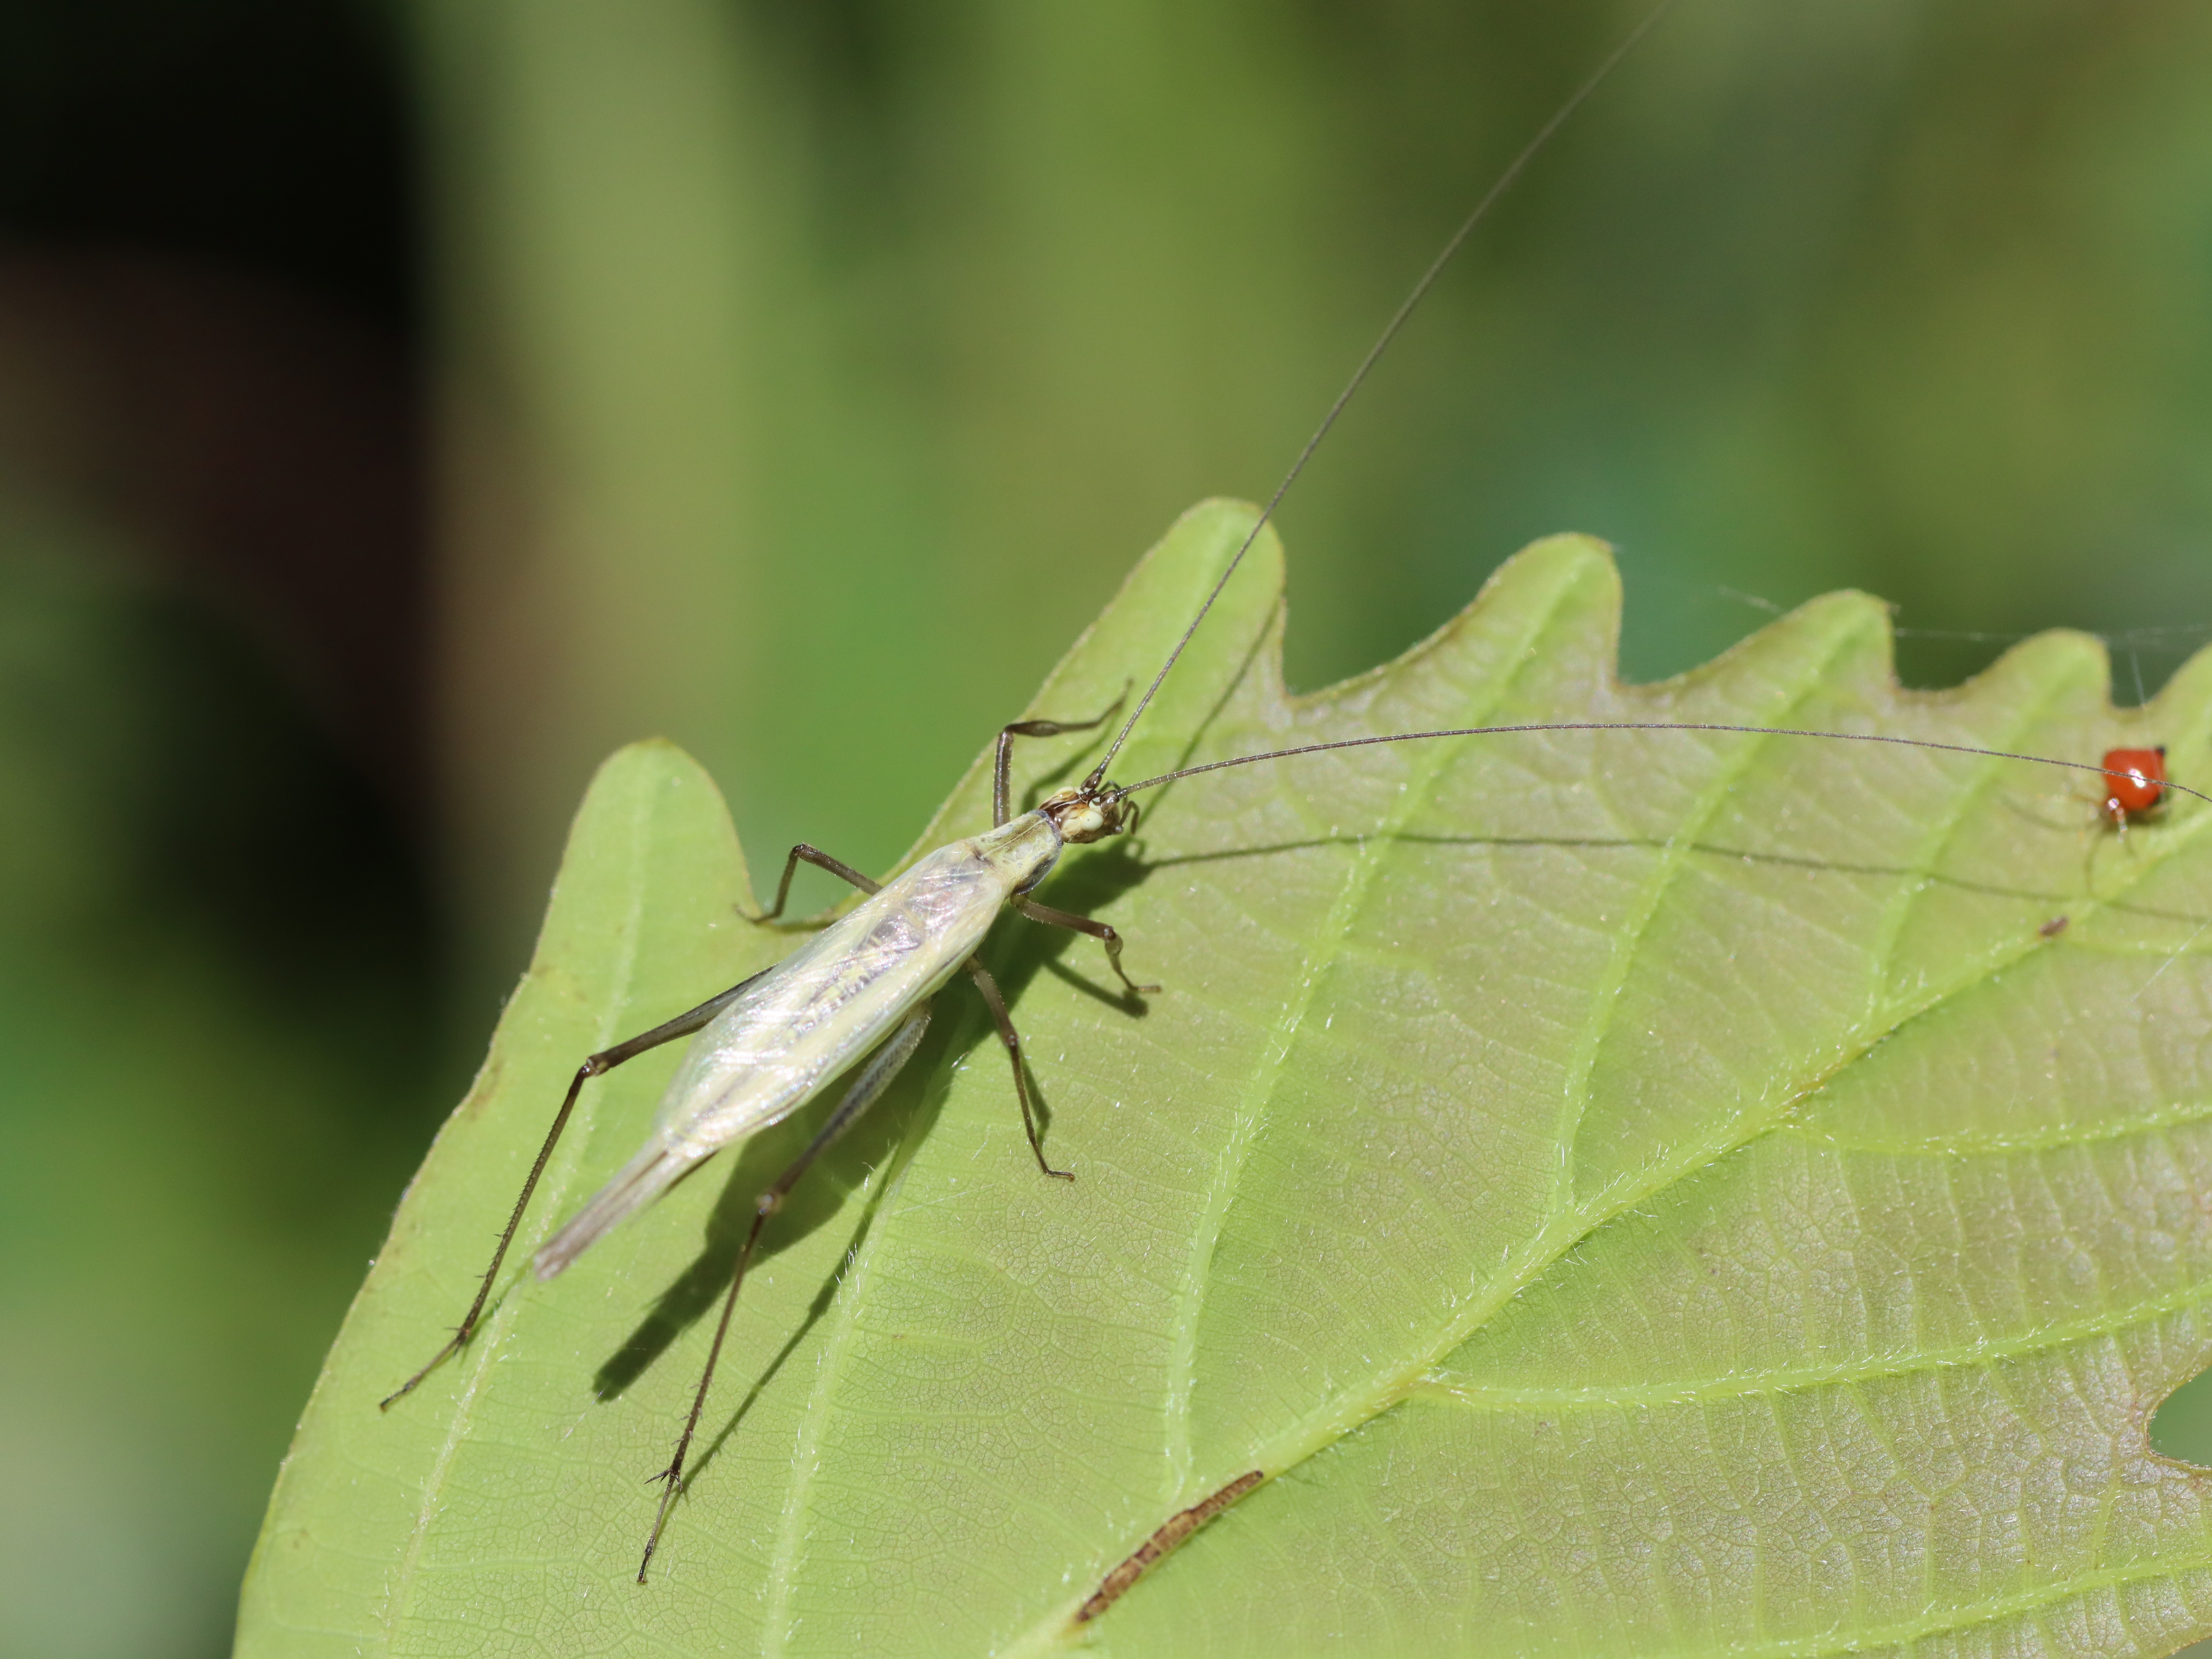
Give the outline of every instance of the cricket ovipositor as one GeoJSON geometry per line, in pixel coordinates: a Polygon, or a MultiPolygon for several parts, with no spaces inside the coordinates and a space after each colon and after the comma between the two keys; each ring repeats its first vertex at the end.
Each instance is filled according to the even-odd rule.
{"type": "MultiPolygon", "coordinates": [[[[969,848],[960,855],[983,868],[981,878],[963,870],[970,883],[950,898],[939,890],[923,903],[921,882],[899,890],[896,903],[871,912],[864,907],[824,938],[829,945],[806,946],[756,984],[733,988],[693,1012],[703,1024],[730,1016],[754,1017],[778,1010],[793,1022],[776,1027],[791,1039],[773,1054],[752,1051],[746,1065],[725,1064],[733,1051],[726,1046],[716,1052],[722,1059],[687,1066],[681,1089],[696,1091],[706,1072],[721,1066],[717,1076],[741,1076],[748,1087],[763,1066],[793,1059],[791,1086],[762,1093],[775,1103],[757,1108],[755,1115],[732,1115],[738,1125],[724,1140],[775,1120],[765,1113],[794,1109],[817,1090],[836,1079],[848,1063],[860,1067],[823,1133],[826,1136],[852,1119],[918,1044],[927,999],[947,977],[964,972],[983,927],[1007,897],[1024,897],[1032,879],[1041,878],[1050,860],[1036,842],[1039,821],[1061,841],[1079,845],[1126,826],[1109,821],[1121,805],[1132,800],[1107,779],[1102,762],[1097,775],[1057,805],[1023,817],[1032,821],[983,849],[969,848]],[[825,1026],[805,1024],[813,1015],[793,1003],[774,1004],[773,998],[794,992],[801,971],[809,966],[824,970],[812,983],[836,1014],[866,1003],[866,1019],[842,1024],[830,1017],[825,1026]],[[859,973],[852,965],[870,951],[911,972],[903,980],[890,973],[859,973]],[[1078,820],[1078,834],[1066,835],[1052,819],[1052,811],[1078,820]],[[803,1064],[793,1055],[802,1035],[810,1047],[803,1064]],[[987,878],[999,890],[973,884],[987,878]]],[[[1582,728],[1592,732],[1660,728],[1683,732],[1832,738],[2051,763],[2101,774],[2110,769],[2084,759],[2026,754],[1996,747],[1869,732],[1838,732],[1717,721],[1616,720],[1584,722],[1539,720],[1440,728],[1462,734],[1498,735],[1502,729],[1528,734],[1582,728]]],[[[563,1225],[543,1259],[556,1270],[613,1222],[647,1199],[686,1168],[713,1150],[711,1134],[702,1134],[696,1144],[676,1152],[650,1147],[639,1154],[638,1169],[618,1190],[612,1188],[563,1225]]],[[[1243,764],[1263,758],[1295,765],[1290,757],[1340,747],[1334,741],[1291,745],[1274,753],[1233,756],[1202,763],[1200,769],[1243,764]]],[[[1411,742],[1424,732],[1396,732],[1341,740],[1341,744],[1411,742]]],[[[1073,730],[1097,714],[1095,707],[1050,709],[1073,730]]],[[[1172,769],[1127,787],[1138,791],[1187,774],[1172,769]]],[[[645,1036],[684,1035],[687,1016],[645,1036]]],[[[609,1065],[638,1049],[627,1042],[601,1056],[609,1065]]],[[[1131,963],[1138,976],[1150,980],[1154,972],[1134,953],[1131,963]]],[[[1031,1125],[1030,1144],[1042,1164],[1046,1157],[1031,1125]]],[[[682,1097],[697,1108],[702,1097],[689,1092],[682,1097]]],[[[1016,1089],[1027,1092],[1018,1062],[1016,1089]]],[[[663,1504],[674,1494],[676,1481],[671,1478],[663,1504]]],[[[706,1397],[703,1382],[693,1417],[706,1397]]],[[[1132,940],[1130,951],[1141,952],[1141,941],[1132,940]]],[[[487,1293],[501,1290],[488,1282],[487,1293]]]]}

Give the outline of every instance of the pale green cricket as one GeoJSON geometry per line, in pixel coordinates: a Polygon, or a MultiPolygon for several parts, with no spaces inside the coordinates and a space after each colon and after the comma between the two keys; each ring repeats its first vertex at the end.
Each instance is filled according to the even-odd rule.
{"type": "MultiPolygon", "coordinates": [[[[647,1032],[587,1058],[577,1071],[525,1183],[477,1294],[450,1340],[381,1404],[387,1408],[467,1343],[479,1322],[532,1196],[586,1081],[678,1037],[693,1037],[639,1152],[533,1254],[535,1276],[550,1280],[609,1231],[649,1204],[712,1155],[787,1118],[857,1065],[843,1096],[800,1154],[756,1200],[756,1215],[735,1262],[714,1341],[671,1462],[636,1577],[643,1583],[682,1477],[748,1267],[764,1226],[808,1170],[885,1091],[927,1032],[933,995],[963,972],[983,995],[1009,1059],[1030,1146],[1045,1176],[1073,1180],[1046,1158],[1018,1032],[1003,994],[975,954],[1002,909],[1098,939],[1130,998],[1159,989],[1133,982],[1121,966],[1122,938],[1109,924],[1042,905],[1030,896],[1067,848],[1133,830],[1140,813],[1135,793],[1208,771],[1367,744],[1534,732],[1610,730],[1741,733],[1894,744],[2096,773],[2104,784],[2099,811],[2116,827],[2155,809],[2167,790],[2212,802],[2212,795],[2131,769],[2117,757],[2146,751],[2115,750],[2100,764],[1881,734],[1686,722],[1565,721],[1410,732],[1304,745],[1197,764],[1121,787],[1106,773],[1249,550],[1353,395],[1460,246],[1551,137],[1656,24],[1670,0],[1662,0],[1510,163],[1416,283],[1338,396],[1097,763],[1081,781],[1018,815],[1010,811],[1012,740],[1083,732],[1102,726],[1121,707],[1082,721],[1038,720],[1006,725],[996,738],[993,830],[939,848],[883,884],[807,843],[791,848],[767,921],[781,915],[797,866],[805,861],[836,875],[869,896],[780,963],[647,1032]]],[[[1273,1472],[1257,1471],[1218,1497],[1240,1496],[1273,1472]]],[[[1142,1551],[1116,1572],[1131,1578],[1153,1559],[1142,1551]]],[[[1110,1600],[1127,1586],[1111,1578],[1093,1601],[1110,1600]]]]}

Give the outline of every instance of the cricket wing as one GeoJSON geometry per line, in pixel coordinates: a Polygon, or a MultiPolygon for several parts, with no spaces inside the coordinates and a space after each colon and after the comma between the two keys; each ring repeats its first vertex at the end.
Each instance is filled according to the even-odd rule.
{"type": "Polygon", "coordinates": [[[1005,900],[1010,884],[1000,869],[963,842],[933,854],[766,975],[697,1035],[663,1097],[651,1138],[643,1149],[536,1254],[533,1266],[540,1279],[556,1275],[600,1236],[647,1205],[713,1152],[787,1118],[882,1039],[969,959],[1005,900]]]}
{"type": "Polygon", "coordinates": [[[599,1191],[533,1257],[533,1272],[541,1281],[555,1277],[601,1236],[662,1194],[709,1153],[687,1155],[659,1141],[657,1137],[599,1191]]]}

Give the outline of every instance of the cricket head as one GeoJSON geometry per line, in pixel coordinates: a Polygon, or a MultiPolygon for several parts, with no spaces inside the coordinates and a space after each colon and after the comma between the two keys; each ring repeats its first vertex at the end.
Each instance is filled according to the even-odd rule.
{"type": "Polygon", "coordinates": [[[1087,843],[1134,829],[1139,808],[1111,784],[1100,780],[1087,779],[1081,784],[1056,793],[1042,803],[1038,810],[1052,823],[1063,842],[1078,844],[1087,843]]]}

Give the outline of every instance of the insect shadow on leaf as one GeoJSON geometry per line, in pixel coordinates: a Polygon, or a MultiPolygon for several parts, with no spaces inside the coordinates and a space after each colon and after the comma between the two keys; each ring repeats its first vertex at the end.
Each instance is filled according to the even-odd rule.
{"type": "MultiPolygon", "coordinates": [[[[644,1318],[594,1376],[593,1393],[602,1403],[617,1398],[667,1351],[690,1326],[715,1309],[726,1294],[736,1261],[756,1214],[756,1200],[815,1133],[836,1096],[827,1093],[822,1101],[747,1141],[709,1215],[701,1251],[657,1297],[644,1318]]],[[[929,1036],[904,1077],[886,1091],[886,1099],[822,1159],[817,1180],[799,1185],[763,1233],[756,1254],[756,1271],[833,1221],[874,1169],[893,1157],[913,1129],[917,1111],[932,1119],[941,1101],[951,1042],[972,1043],[988,1033],[952,1025],[929,1036]]],[[[830,1305],[848,1263],[864,1243],[886,1186],[878,1183],[834,1270],[824,1281],[799,1326],[750,1387],[719,1443],[830,1305]]]]}

